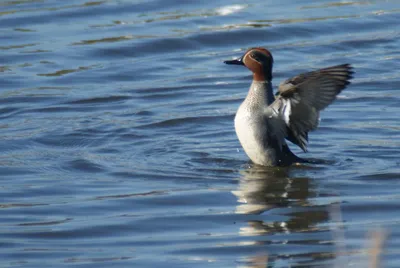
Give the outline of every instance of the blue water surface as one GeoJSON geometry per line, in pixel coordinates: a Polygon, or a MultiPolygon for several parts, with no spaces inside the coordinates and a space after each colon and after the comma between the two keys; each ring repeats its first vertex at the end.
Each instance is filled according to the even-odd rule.
{"type": "Polygon", "coordinates": [[[0,3],[0,180],[0,267],[235,267],[239,268],[282,267],[365,267],[373,262],[369,248],[386,236],[382,251],[382,267],[397,267],[400,260],[400,202],[400,95],[399,91],[400,79],[400,3],[396,0],[257,1],[110,0],[99,1],[5,0],[0,3]],[[267,47],[274,55],[274,85],[299,73],[343,63],[352,63],[356,72],[350,86],[323,112],[319,129],[310,134],[309,154],[291,146],[298,156],[322,160],[320,164],[275,168],[258,167],[250,164],[236,137],[233,125],[234,114],[247,92],[251,79],[250,72],[245,68],[224,65],[222,61],[240,56],[250,47],[267,47]]]}

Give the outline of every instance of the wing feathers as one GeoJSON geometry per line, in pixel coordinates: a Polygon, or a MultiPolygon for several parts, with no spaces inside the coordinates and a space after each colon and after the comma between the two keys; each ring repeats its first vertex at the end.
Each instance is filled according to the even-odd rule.
{"type": "Polygon", "coordinates": [[[281,117],[286,125],[286,138],[299,146],[303,151],[307,151],[308,137],[308,132],[317,128],[319,121],[319,112],[324,109],[333,102],[338,94],[349,84],[353,74],[352,67],[348,64],[344,64],[321,69],[311,72],[298,75],[281,83],[279,87],[279,93],[275,101],[271,106],[280,113],[281,117]]]}

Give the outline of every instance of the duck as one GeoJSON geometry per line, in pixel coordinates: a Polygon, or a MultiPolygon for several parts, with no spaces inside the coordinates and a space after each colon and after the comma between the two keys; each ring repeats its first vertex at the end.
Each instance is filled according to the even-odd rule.
{"type": "Polygon", "coordinates": [[[349,85],[354,73],[353,68],[350,64],[342,64],[303,73],[288,79],[279,84],[277,94],[273,95],[272,74],[274,59],[268,48],[256,47],[247,50],[240,58],[224,61],[225,64],[245,66],[253,73],[253,79],[246,97],[239,107],[235,116],[234,123],[236,133],[243,150],[254,164],[265,166],[291,166],[289,165],[311,162],[295,155],[290,149],[287,140],[299,147],[307,153],[308,141],[308,132],[315,130],[318,126],[320,121],[320,112],[332,103],[340,93],[349,85]]]}

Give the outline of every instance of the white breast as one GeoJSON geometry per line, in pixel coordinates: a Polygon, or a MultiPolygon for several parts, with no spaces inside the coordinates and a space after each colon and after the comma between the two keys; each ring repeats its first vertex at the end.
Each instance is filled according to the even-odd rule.
{"type": "Polygon", "coordinates": [[[254,163],[262,165],[274,165],[276,160],[276,153],[274,149],[267,146],[265,137],[267,131],[265,123],[263,116],[262,111],[255,111],[251,109],[246,105],[242,104],[239,108],[235,118],[235,129],[240,142],[244,150],[248,156],[254,163]]]}

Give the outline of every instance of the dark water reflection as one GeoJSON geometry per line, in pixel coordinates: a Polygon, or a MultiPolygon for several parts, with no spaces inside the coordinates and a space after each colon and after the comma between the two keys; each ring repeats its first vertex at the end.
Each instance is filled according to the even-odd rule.
{"type": "Polygon", "coordinates": [[[399,202],[400,156],[399,113],[400,4],[396,0],[378,1],[245,1],[219,0],[211,2],[167,0],[134,0],[81,1],[83,0],[0,1],[0,130],[0,267],[52,267],[69,266],[92,267],[253,267],[367,267],[366,233],[381,228],[390,231],[383,256],[383,267],[399,267],[399,202]],[[234,133],[233,117],[249,86],[250,74],[244,69],[226,67],[222,62],[254,46],[269,47],[275,58],[274,85],[300,72],[342,63],[353,63],[356,72],[354,81],[322,115],[321,127],[310,135],[310,153],[306,155],[296,151],[302,157],[317,159],[313,164],[280,169],[250,167],[234,133]],[[339,205],[341,220],[332,216],[332,205],[339,205]]]}
{"type": "MultiPolygon", "coordinates": [[[[334,258],[332,251],[332,237],[328,228],[319,226],[319,224],[328,222],[330,218],[329,205],[314,206],[309,200],[318,196],[316,185],[312,183],[312,179],[307,177],[292,177],[293,168],[266,168],[252,165],[250,168],[242,170],[238,189],[232,192],[238,199],[238,205],[235,213],[262,215],[259,219],[253,219],[248,221],[246,226],[240,228],[239,236],[260,236],[254,243],[265,246],[268,263],[272,268],[285,262],[288,266],[290,261],[283,261],[286,259],[304,265],[310,265],[316,261],[323,261],[334,258]],[[287,251],[282,246],[291,244],[307,248],[308,253],[303,253],[287,251]],[[281,208],[280,212],[276,216],[277,208],[281,208]],[[288,237],[296,237],[289,240],[288,237]]],[[[263,267],[258,264],[247,267],[263,267]]]]}
{"type": "Polygon", "coordinates": [[[238,202],[243,203],[244,204],[237,207],[237,213],[255,214],[262,213],[268,210],[279,207],[286,207],[294,205],[307,205],[307,199],[315,196],[310,188],[310,178],[291,178],[289,174],[291,172],[289,168],[266,168],[259,166],[252,166],[251,168],[242,170],[241,174],[244,176],[240,179],[238,190],[233,192],[238,198],[238,202]]]}

